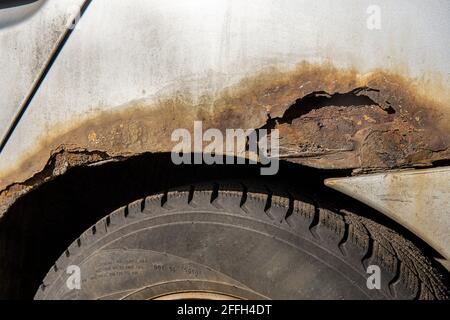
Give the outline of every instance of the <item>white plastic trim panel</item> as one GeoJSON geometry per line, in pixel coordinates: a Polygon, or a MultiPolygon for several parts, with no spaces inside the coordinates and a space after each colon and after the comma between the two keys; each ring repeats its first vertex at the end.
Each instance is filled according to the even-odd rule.
{"type": "Polygon", "coordinates": [[[330,187],[354,198],[385,214],[407,228],[421,238],[448,260],[450,260],[450,167],[443,167],[430,169],[395,172],[384,174],[365,175],[356,177],[328,179],[325,184],[330,187]]]}

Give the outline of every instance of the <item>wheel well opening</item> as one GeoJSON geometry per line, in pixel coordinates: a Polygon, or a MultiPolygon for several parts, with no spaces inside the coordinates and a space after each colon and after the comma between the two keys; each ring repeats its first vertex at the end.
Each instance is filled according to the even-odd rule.
{"type": "MultiPolygon", "coordinates": [[[[362,209],[357,210],[375,220],[407,235],[410,240],[421,241],[387,218],[358,202],[323,186],[323,180],[329,177],[347,176],[352,173],[348,171],[322,170],[304,167],[293,163],[281,161],[279,173],[275,176],[260,176],[260,167],[256,165],[173,165],[170,153],[146,154],[135,156],[123,161],[105,163],[101,165],[76,167],[71,169],[64,175],[49,181],[18,199],[0,221],[0,258],[2,262],[0,269],[0,298],[17,299],[32,299],[42,279],[61,254],[77,237],[103,217],[120,207],[140,198],[176,187],[208,181],[229,179],[288,184],[292,188],[320,194],[329,200],[344,201],[349,207],[358,206],[362,209]]],[[[435,255],[434,251],[427,247],[430,253],[435,255]]],[[[423,242],[419,248],[425,248],[423,242]]]]}

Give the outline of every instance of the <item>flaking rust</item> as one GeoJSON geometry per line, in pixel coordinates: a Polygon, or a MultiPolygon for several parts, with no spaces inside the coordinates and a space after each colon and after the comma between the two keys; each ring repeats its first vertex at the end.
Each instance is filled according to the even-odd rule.
{"type": "Polygon", "coordinates": [[[193,99],[190,94],[180,91],[170,97],[162,98],[156,103],[134,102],[116,112],[104,112],[73,126],[58,130],[59,134],[43,139],[40,148],[31,156],[27,157],[15,171],[3,174],[0,183],[0,215],[18,197],[53,177],[63,174],[69,168],[112,159],[124,160],[128,157],[148,152],[157,153],[170,152],[174,144],[170,139],[173,130],[180,128],[192,129],[194,121],[203,121],[203,128],[234,129],[266,128],[280,130],[280,154],[284,160],[318,168],[335,169],[352,169],[356,172],[380,171],[425,166],[430,166],[437,161],[450,159],[448,113],[450,106],[444,105],[431,97],[419,94],[416,84],[402,76],[384,71],[377,71],[362,76],[355,70],[342,70],[329,65],[315,65],[303,63],[292,71],[269,69],[257,75],[243,79],[235,86],[225,89],[219,94],[193,99]]]}

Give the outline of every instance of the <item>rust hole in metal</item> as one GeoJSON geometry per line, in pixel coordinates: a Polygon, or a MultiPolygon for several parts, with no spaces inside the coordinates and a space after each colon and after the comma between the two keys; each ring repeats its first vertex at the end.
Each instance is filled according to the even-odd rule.
{"type": "Polygon", "coordinates": [[[312,111],[325,107],[333,106],[340,107],[376,106],[380,107],[384,111],[389,114],[395,114],[395,109],[391,106],[382,106],[363,93],[366,92],[379,92],[379,90],[367,87],[361,87],[352,90],[346,93],[335,93],[331,94],[324,91],[320,91],[314,92],[296,100],[284,113],[282,117],[278,117],[272,118],[269,113],[267,122],[263,129],[274,129],[277,123],[281,124],[285,123],[292,124],[292,121],[305,115],[312,111]]]}

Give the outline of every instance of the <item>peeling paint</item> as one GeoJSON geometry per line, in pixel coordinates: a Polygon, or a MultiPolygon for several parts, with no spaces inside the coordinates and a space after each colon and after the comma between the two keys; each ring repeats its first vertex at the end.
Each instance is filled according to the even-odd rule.
{"type": "Polygon", "coordinates": [[[192,128],[195,120],[204,121],[204,128],[217,128],[223,130],[230,128],[275,128],[280,130],[281,157],[289,161],[318,168],[335,169],[352,169],[356,172],[379,171],[432,165],[436,161],[450,159],[448,117],[446,113],[449,108],[437,102],[433,97],[418,94],[418,84],[399,75],[380,70],[364,75],[352,69],[338,69],[330,65],[316,65],[301,63],[292,71],[282,71],[272,68],[248,78],[216,95],[206,95],[196,100],[188,93],[179,91],[167,97],[162,97],[155,103],[136,101],[113,112],[99,113],[87,120],[74,124],[62,124],[52,137],[42,140],[39,148],[24,159],[15,172],[1,173],[0,188],[5,190],[0,193],[1,214],[17,197],[53,177],[62,174],[71,167],[113,159],[123,160],[130,156],[147,152],[170,152],[173,146],[170,137],[173,130],[179,128],[192,128]]]}

